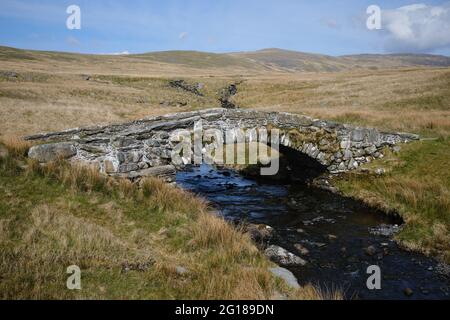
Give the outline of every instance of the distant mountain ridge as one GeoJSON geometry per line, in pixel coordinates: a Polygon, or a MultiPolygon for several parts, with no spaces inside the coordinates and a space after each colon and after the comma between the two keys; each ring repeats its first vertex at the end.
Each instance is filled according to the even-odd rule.
{"type": "Polygon", "coordinates": [[[337,56],[309,53],[274,48],[245,52],[219,53],[212,53],[196,51],[166,51],[121,55],[105,55],[83,54],[43,51],[26,50],[0,46],[0,61],[57,61],[67,63],[75,62],[92,63],[114,63],[118,62],[170,66],[176,67],[181,66],[193,69],[229,69],[252,72],[287,72],[291,73],[302,72],[333,72],[364,69],[375,69],[409,67],[450,67],[450,57],[438,55],[424,54],[364,54],[337,56]]]}
{"type": "Polygon", "coordinates": [[[299,71],[339,71],[362,68],[380,68],[403,67],[421,66],[450,67],[450,57],[438,55],[424,54],[364,54],[337,56],[337,57],[319,54],[307,53],[273,48],[271,49],[266,49],[250,52],[241,52],[231,53],[232,56],[246,58],[264,65],[283,70],[292,72],[299,71]]]}

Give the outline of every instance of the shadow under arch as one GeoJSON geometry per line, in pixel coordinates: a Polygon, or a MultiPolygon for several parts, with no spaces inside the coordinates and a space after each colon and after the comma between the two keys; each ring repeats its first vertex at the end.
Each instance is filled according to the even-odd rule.
{"type": "Polygon", "coordinates": [[[315,159],[298,150],[282,145],[279,146],[279,151],[281,155],[280,162],[280,174],[287,180],[302,182],[306,182],[318,177],[327,171],[327,167],[319,162],[315,159]]]}
{"type": "MultiPolygon", "coordinates": [[[[243,175],[261,181],[268,181],[284,183],[287,182],[294,181],[298,183],[307,183],[318,177],[324,173],[328,172],[327,167],[319,162],[315,159],[300,151],[280,144],[278,151],[280,156],[279,161],[279,169],[277,174],[273,175],[261,175],[260,171],[261,167],[266,167],[266,165],[259,164],[255,165],[249,165],[239,171],[243,175]]],[[[268,144],[269,148],[272,145],[268,144]]]]}

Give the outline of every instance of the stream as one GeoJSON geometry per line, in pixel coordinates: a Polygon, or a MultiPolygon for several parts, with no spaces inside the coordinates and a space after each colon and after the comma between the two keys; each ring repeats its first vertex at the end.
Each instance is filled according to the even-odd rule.
{"type": "Polygon", "coordinates": [[[448,275],[448,266],[439,263],[433,259],[420,254],[402,250],[392,239],[392,232],[399,230],[401,221],[366,206],[360,202],[342,196],[294,182],[277,183],[273,182],[263,182],[244,177],[233,170],[219,169],[206,165],[200,165],[177,173],[177,184],[183,188],[208,199],[227,220],[237,222],[245,221],[250,223],[270,225],[274,230],[274,235],[267,243],[280,246],[307,261],[306,266],[287,267],[297,278],[300,285],[309,283],[327,290],[338,289],[344,292],[347,299],[450,299],[450,279],[448,275]],[[381,290],[369,290],[366,285],[367,278],[371,275],[365,272],[370,265],[378,265],[381,270],[381,290]]]}

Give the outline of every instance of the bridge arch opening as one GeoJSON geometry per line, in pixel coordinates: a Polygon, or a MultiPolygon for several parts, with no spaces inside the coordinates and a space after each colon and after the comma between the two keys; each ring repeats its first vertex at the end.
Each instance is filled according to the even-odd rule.
{"type": "Polygon", "coordinates": [[[294,181],[305,182],[309,181],[321,175],[327,171],[327,167],[315,159],[302,152],[290,147],[280,145],[279,150],[281,155],[280,162],[280,174],[285,177],[286,180],[290,180],[294,181]]]}
{"type": "Polygon", "coordinates": [[[277,151],[271,148],[270,144],[267,144],[269,154],[273,154],[277,157],[278,167],[277,173],[273,175],[261,175],[261,167],[267,167],[272,164],[258,162],[258,164],[248,164],[243,168],[238,166],[239,170],[243,175],[260,180],[264,180],[286,182],[306,183],[318,177],[327,171],[327,166],[320,163],[319,161],[304,153],[291,147],[280,144],[277,151]]]}

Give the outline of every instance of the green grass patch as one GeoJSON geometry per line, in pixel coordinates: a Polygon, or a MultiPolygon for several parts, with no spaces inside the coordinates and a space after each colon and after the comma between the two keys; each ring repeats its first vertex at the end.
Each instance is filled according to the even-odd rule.
{"type": "Polygon", "coordinates": [[[386,210],[394,209],[402,216],[406,223],[405,228],[398,234],[397,239],[407,247],[437,256],[446,262],[450,262],[450,199],[450,138],[441,138],[434,141],[422,141],[403,146],[402,150],[399,155],[389,154],[383,160],[372,163],[369,167],[383,167],[388,169],[388,173],[382,177],[371,176],[351,175],[346,179],[339,180],[338,185],[345,194],[359,198],[368,203],[386,210]]]}

